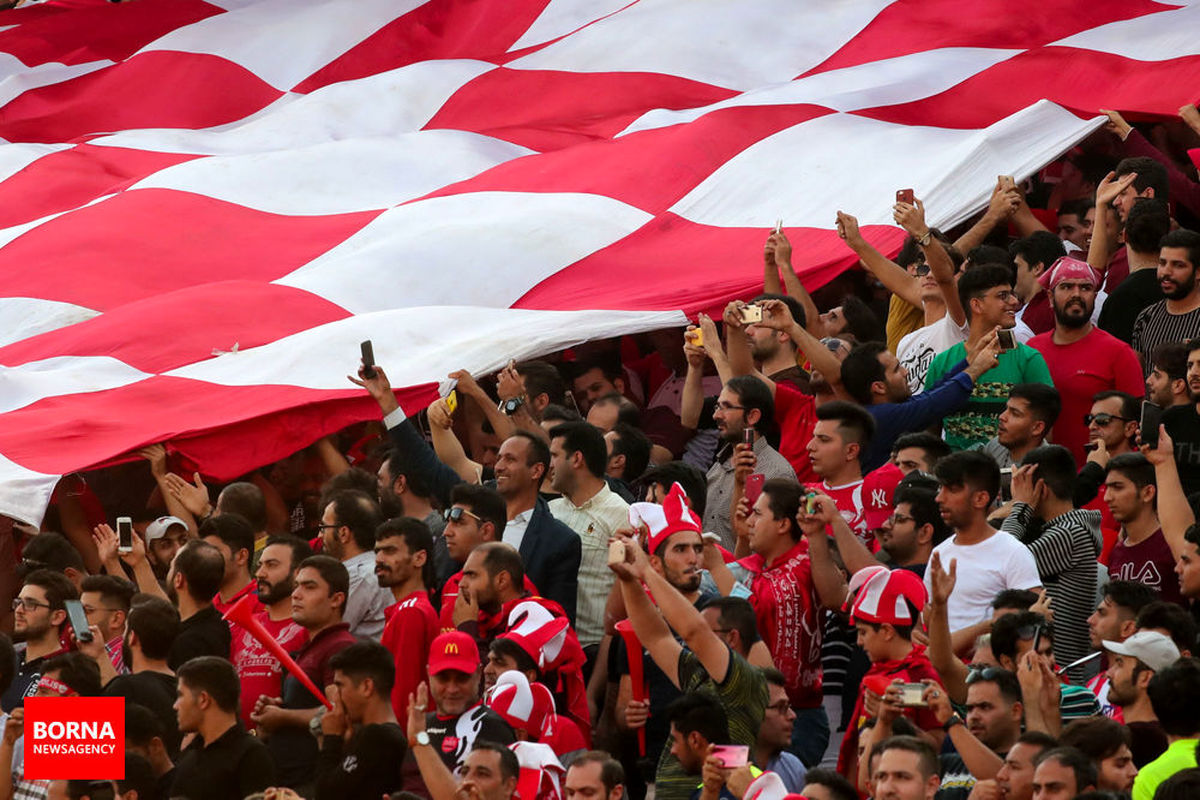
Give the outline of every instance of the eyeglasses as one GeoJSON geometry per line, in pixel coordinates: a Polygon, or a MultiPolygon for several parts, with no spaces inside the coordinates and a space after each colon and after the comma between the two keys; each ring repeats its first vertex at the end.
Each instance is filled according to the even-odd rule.
{"type": "Polygon", "coordinates": [[[455,506],[444,511],[444,516],[447,521],[454,522],[460,522],[464,515],[470,517],[478,522],[482,523],[483,519],[477,515],[460,506],[455,506]]]}
{"type": "Polygon", "coordinates": [[[892,525],[915,521],[914,517],[902,514],[897,512],[887,518],[887,523],[892,525]]]}
{"type": "Polygon", "coordinates": [[[12,610],[16,610],[23,607],[26,612],[31,612],[43,607],[48,609],[52,607],[51,604],[38,601],[28,598],[16,597],[12,602],[12,610]]]}
{"type": "Polygon", "coordinates": [[[316,526],[318,531],[322,531],[326,529],[337,529],[343,526],[339,524],[327,524],[321,523],[316,526]]]}
{"type": "Polygon", "coordinates": [[[1090,426],[1094,421],[1096,425],[1103,427],[1110,424],[1114,419],[1127,422],[1134,421],[1135,419],[1104,413],[1098,414],[1088,414],[1083,417],[1084,424],[1090,426]]]}
{"type": "Polygon", "coordinates": [[[970,667],[964,683],[968,685],[978,681],[995,681],[1000,675],[1009,672],[999,667],[986,666],[988,667],[970,667]]]}
{"type": "Polygon", "coordinates": [[[1003,301],[1007,302],[1015,297],[1015,293],[1011,290],[1003,290],[996,293],[992,296],[1003,301]]]}
{"type": "Polygon", "coordinates": [[[745,406],[735,405],[725,402],[718,402],[716,405],[717,410],[724,412],[735,410],[745,410],[745,406]]]}
{"type": "Polygon", "coordinates": [[[782,716],[787,714],[790,709],[790,703],[786,700],[781,700],[774,704],[766,706],[766,710],[774,712],[782,716]]]}

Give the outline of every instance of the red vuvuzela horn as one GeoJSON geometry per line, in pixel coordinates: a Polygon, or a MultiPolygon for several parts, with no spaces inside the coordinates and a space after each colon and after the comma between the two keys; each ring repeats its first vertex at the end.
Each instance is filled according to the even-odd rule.
{"type": "MultiPolygon", "coordinates": [[[[646,701],[648,694],[648,689],[644,672],[643,655],[643,648],[634,631],[631,623],[627,618],[615,623],[615,628],[625,642],[632,686],[632,699],[638,701],[646,701]]],[[[646,755],[645,726],[643,725],[637,732],[639,755],[643,757],[646,755]]]]}
{"type": "Polygon", "coordinates": [[[333,708],[332,704],[303,670],[270,633],[253,617],[253,607],[259,598],[253,594],[247,594],[230,608],[223,616],[224,620],[234,623],[244,628],[253,636],[307,689],[329,709],[333,708]]]}

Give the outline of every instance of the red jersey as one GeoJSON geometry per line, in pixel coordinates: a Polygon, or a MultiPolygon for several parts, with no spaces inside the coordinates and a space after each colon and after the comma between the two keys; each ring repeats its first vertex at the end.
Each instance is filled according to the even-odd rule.
{"type": "MultiPolygon", "coordinates": [[[[257,581],[251,578],[251,581],[226,602],[222,600],[219,593],[214,595],[212,601],[213,605],[222,616],[240,600],[248,595],[253,595],[257,593],[257,581]]],[[[265,611],[265,606],[260,602],[256,602],[253,608],[255,613],[265,611]]]]}
{"type": "Polygon", "coordinates": [[[855,534],[869,549],[873,549],[873,539],[869,531],[865,512],[863,492],[864,480],[861,478],[856,481],[837,487],[830,486],[824,481],[818,484],[810,484],[807,488],[816,490],[830,497],[835,503],[841,515],[855,534]]]}
{"type": "MultiPolygon", "coordinates": [[[[241,719],[247,730],[254,730],[255,724],[249,717],[259,696],[281,697],[283,679],[281,662],[273,655],[247,629],[231,623],[231,660],[238,674],[241,685],[241,719]]],[[[270,620],[267,610],[254,613],[254,617],[283,648],[285,652],[291,652],[301,647],[307,640],[307,632],[289,617],[278,621],[270,620]]]]}
{"type": "Polygon", "coordinates": [[[395,680],[391,696],[391,700],[397,719],[407,719],[407,713],[409,694],[415,693],[420,683],[428,680],[427,664],[430,647],[433,640],[440,633],[438,617],[431,603],[427,592],[421,590],[412,593],[402,600],[385,609],[385,624],[380,643],[393,654],[395,661],[395,680]]]}
{"type": "Polygon", "coordinates": [[[1052,441],[1070,450],[1077,464],[1082,465],[1088,457],[1084,447],[1088,440],[1088,429],[1083,419],[1091,410],[1093,396],[1101,391],[1118,390],[1136,397],[1144,396],[1145,386],[1140,359],[1129,345],[1099,328],[1093,328],[1085,337],[1071,344],[1060,345],[1053,342],[1053,331],[1034,336],[1027,344],[1042,354],[1062,401],[1061,412],[1052,430],[1052,441]]]}
{"type": "Polygon", "coordinates": [[[811,440],[816,420],[814,398],[788,383],[776,383],[775,402],[775,420],[780,430],[780,444],[778,450],[793,468],[799,482],[814,481],[818,478],[812,468],[807,446],[811,440]]]}
{"type": "MultiPolygon", "coordinates": [[[[451,631],[456,630],[453,619],[454,608],[458,594],[458,589],[463,573],[459,571],[449,578],[443,587],[440,612],[440,622],[442,631],[451,631]]],[[[479,639],[490,639],[506,626],[506,622],[497,616],[489,618],[484,612],[480,611],[480,628],[479,639]],[[484,634],[491,630],[491,635],[484,634]]],[[[529,578],[525,575],[524,580],[525,595],[536,596],[538,592],[537,588],[529,578]]],[[[561,608],[554,604],[559,609],[560,615],[566,616],[561,608]]]]}
{"type": "Polygon", "coordinates": [[[812,567],[806,540],[802,540],[769,566],[761,555],[754,554],[737,562],[752,574],[750,601],[755,610],[758,630],[769,651],[776,666],[785,676],[785,689],[794,708],[815,708],[822,703],[822,669],[821,662],[822,632],[821,617],[812,578],[812,567]]]}

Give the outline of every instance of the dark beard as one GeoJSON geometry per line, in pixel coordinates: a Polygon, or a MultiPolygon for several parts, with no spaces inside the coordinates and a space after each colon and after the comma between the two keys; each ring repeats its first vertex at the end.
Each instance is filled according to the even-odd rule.
{"type": "Polygon", "coordinates": [[[1197,280],[1196,274],[1194,271],[1189,280],[1171,292],[1164,292],[1164,296],[1168,299],[1177,300],[1181,300],[1190,295],[1194,288],[1197,280]]]}
{"type": "Polygon", "coordinates": [[[261,603],[265,605],[270,606],[286,597],[290,596],[294,590],[294,581],[289,578],[288,580],[271,586],[268,594],[264,597],[260,591],[256,592],[261,603]]]}
{"type": "Polygon", "coordinates": [[[1055,317],[1058,324],[1065,328],[1072,329],[1079,329],[1089,324],[1091,315],[1091,313],[1084,307],[1085,314],[1081,316],[1070,315],[1064,310],[1057,307],[1054,308],[1055,317]]]}

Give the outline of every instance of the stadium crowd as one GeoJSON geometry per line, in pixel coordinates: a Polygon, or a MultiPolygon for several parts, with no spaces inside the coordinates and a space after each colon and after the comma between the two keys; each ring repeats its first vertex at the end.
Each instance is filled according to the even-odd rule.
{"type": "Polygon", "coordinates": [[[16,523],[12,638],[0,634],[1,798],[424,798],[428,800],[784,800],[1022,800],[1198,798],[1200,540],[1200,188],[1178,145],[1200,135],[1200,115],[1191,105],[1180,111],[1187,128],[1135,128],[1111,111],[1109,126],[1024,183],[999,175],[986,212],[949,233],[928,226],[922,198],[898,191],[893,216],[908,237],[894,260],[869,245],[852,213],[837,213],[837,231],[862,265],[811,295],[791,266],[793,242],[778,224],[763,246],[763,290],[686,329],[584,344],[535,362],[512,363],[487,380],[457,371],[455,390],[415,419],[399,407],[383,365],[362,364],[352,380],[379,403],[380,420],[354,426],[225,486],[210,486],[165,443],[144,448],[132,463],[62,480],[41,530],[16,523]],[[28,697],[123,696],[126,776],[120,781],[36,780],[24,776],[24,699],[28,697]]]}

